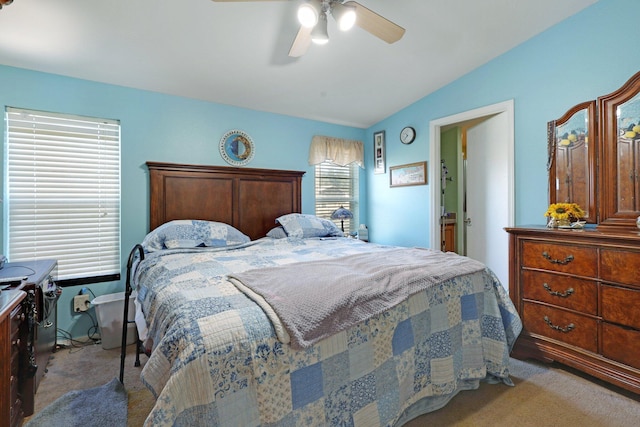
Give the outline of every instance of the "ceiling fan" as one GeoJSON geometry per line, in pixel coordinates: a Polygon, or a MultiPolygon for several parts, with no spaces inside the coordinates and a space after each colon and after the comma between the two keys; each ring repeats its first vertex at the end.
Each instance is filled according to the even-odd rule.
{"type": "MultiPolygon", "coordinates": [[[[341,30],[346,31],[356,25],[379,38],[390,44],[400,40],[405,33],[405,29],[358,3],[354,1],[334,0],[306,0],[298,7],[298,19],[300,23],[300,28],[289,51],[289,57],[300,57],[306,52],[311,42],[318,44],[326,44],[329,40],[327,29],[327,21],[328,15],[332,15],[341,30]]],[[[212,0],[216,2],[278,1],[283,0],[212,0]]]]}
{"type": "Polygon", "coordinates": [[[10,4],[14,1],[12,0],[0,0],[0,9],[2,9],[2,7],[10,4]]]}

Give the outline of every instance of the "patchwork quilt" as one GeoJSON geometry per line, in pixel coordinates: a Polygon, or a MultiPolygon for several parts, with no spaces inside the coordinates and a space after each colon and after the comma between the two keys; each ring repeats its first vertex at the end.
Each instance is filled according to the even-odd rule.
{"type": "Polygon", "coordinates": [[[477,387],[478,381],[485,379],[497,380],[509,384],[509,352],[521,329],[521,322],[506,292],[493,273],[487,269],[454,277],[435,284],[387,310],[302,350],[296,350],[278,340],[274,327],[262,309],[229,281],[226,275],[267,267],[353,255],[366,252],[378,252],[381,257],[392,248],[347,238],[277,239],[266,238],[233,247],[221,248],[172,249],[148,253],[136,268],[134,282],[153,344],[153,351],[142,372],[142,379],[157,399],[145,426],[329,426],[391,426],[408,420],[419,406],[419,413],[438,408],[460,390],[477,387]]]}
{"type": "Polygon", "coordinates": [[[377,251],[326,260],[313,261],[251,270],[227,276],[235,285],[263,308],[279,333],[279,324],[288,333],[284,336],[277,334],[280,340],[296,349],[305,348],[383,312],[404,301],[410,296],[447,279],[485,269],[484,264],[452,252],[444,252],[414,248],[387,249],[382,257],[377,251]]]}

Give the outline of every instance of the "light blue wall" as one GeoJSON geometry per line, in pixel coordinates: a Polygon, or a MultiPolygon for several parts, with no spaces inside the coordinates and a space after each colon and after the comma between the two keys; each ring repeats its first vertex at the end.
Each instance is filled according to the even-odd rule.
{"type": "Polygon", "coordinates": [[[367,181],[369,236],[372,241],[391,244],[428,247],[430,241],[429,218],[430,213],[429,186],[389,188],[388,175],[374,175],[371,170],[373,159],[372,147],[373,133],[385,129],[387,137],[386,146],[387,166],[427,160],[429,168],[436,166],[440,159],[429,159],[429,123],[433,120],[512,99],[515,106],[515,203],[516,225],[545,223],[543,214],[547,207],[546,126],[548,121],[558,118],[574,105],[615,91],[640,69],[640,57],[638,45],[640,38],[640,26],[635,23],[640,15],[640,0],[600,0],[599,2],[557,25],[370,128],[366,134],[367,181]],[[401,128],[408,125],[415,126],[418,136],[411,146],[403,146],[398,138],[401,128]]]}
{"type": "MultiPolygon", "coordinates": [[[[364,130],[238,108],[233,107],[58,76],[8,67],[0,66],[0,106],[6,106],[116,119],[121,120],[122,208],[122,281],[88,286],[96,296],[123,290],[126,259],[132,247],[143,239],[148,229],[148,178],[145,161],[156,161],[193,164],[226,165],[218,152],[218,143],[223,134],[231,129],[242,129],[252,137],[256,146],[256,154],[249,167],[306,171],[303,181],[302,211],[306,213],[314,213],[314,170],[307,163],[309,144],[313,135],[318,134],[360,140],[364,139],[364,130]]],[[[58,315],[59,327],[70,332],[76,337],[85,337],[91,323],[87,317],[72,312],[72,299],[81,287],[66,287],[63,292],[59,305],[58,315]]],[[[366,222],[366,198],[362,201],[360,217],[366,222]]],[[[365,194],[365,176],[363,171],[361,194],[365,194]]]]}

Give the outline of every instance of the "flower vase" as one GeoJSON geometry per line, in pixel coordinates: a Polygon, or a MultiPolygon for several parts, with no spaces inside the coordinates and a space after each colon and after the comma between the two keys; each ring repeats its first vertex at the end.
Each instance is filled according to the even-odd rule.
{"type": "Polygon", "coordinates": [[[570,228],[572,224],[570,220],[568,219],[558,219],[551,217],[547,225],[548,228],[570,228]]]}

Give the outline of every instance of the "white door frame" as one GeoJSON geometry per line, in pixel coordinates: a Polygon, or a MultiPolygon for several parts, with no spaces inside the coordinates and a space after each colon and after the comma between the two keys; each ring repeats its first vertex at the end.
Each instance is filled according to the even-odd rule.
{"type": "Polygon", "coordinates": [[[430,121],[430,151],[431,167],[429,171],[431,210],[430,245],[432,249],[441,250],[440,214],[441,172],[440,168],[441,148],[441,127],[497,114],[507,114],[508,130],[507,141],[508,151],[508,210],[508,226],[512,227],[515,223],[514,168],[514,100],[509,100],[503,102],[430,121]]]}

